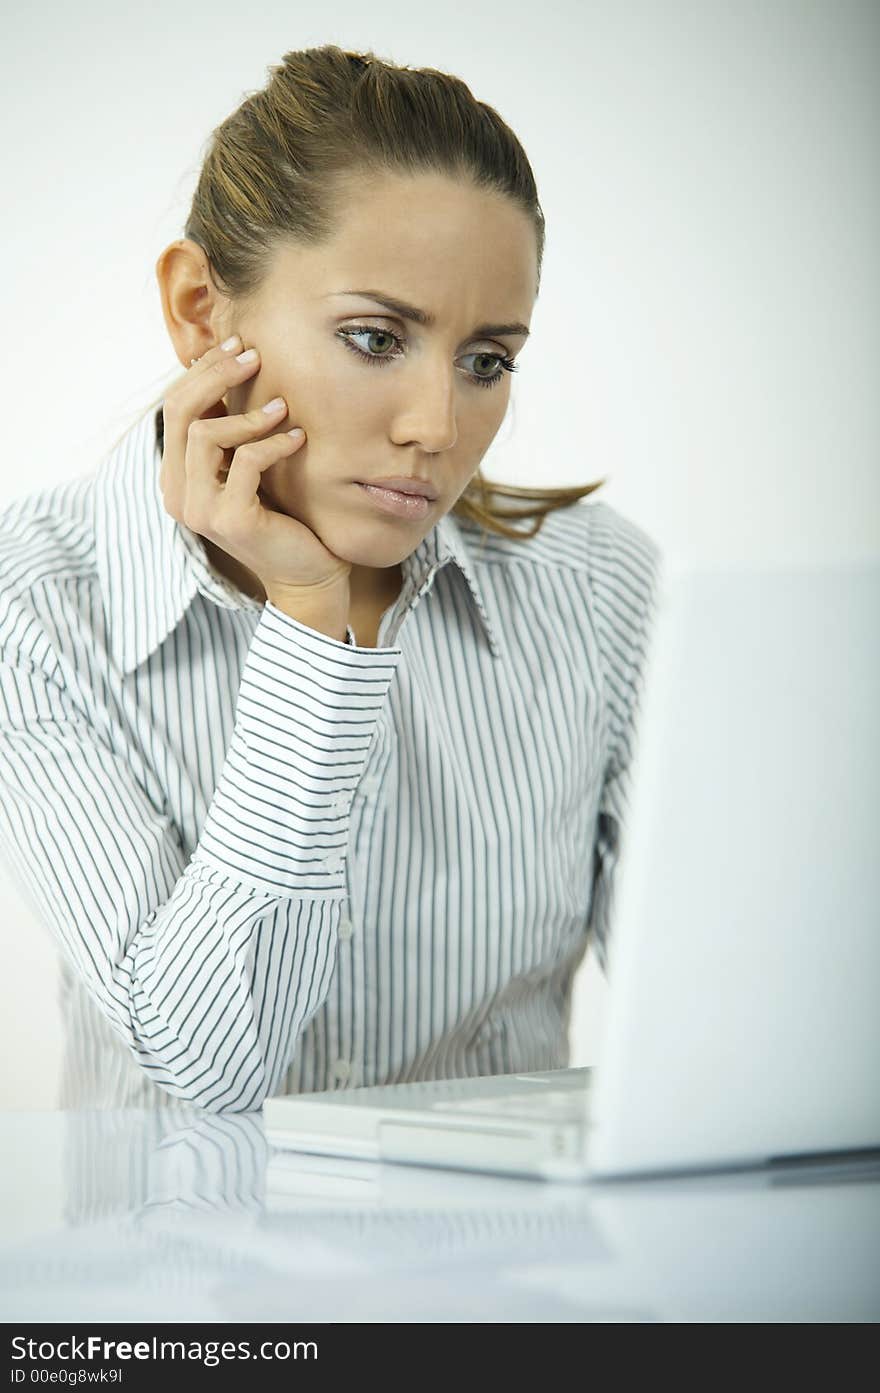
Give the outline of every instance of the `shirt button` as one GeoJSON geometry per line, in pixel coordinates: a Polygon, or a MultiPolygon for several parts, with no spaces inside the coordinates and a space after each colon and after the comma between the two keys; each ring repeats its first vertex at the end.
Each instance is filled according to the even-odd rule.
{"type": "Polygon", "coordinates": [[[490,1018],[486,1020],[477,1033],[476,1040],[480,1044],[485,1044],[490,1042],[499,1031],[499,1023],[495,1020],[490,1018]]]}
{"type": "Polygon", "coordinates": [[[348,941],[352,938],[353,930],[352,921],[347,918],[343,918],[340,922],[338,930],[338,937],[340,941],[348,941]]]}
{"type": "Polygon", "coordinates": [[[351,1070],[351,1065],[347,1060],[341,1059],[337,1059],[333,1065],[332,1071],[335,1078],[340,1081],[345,1081],[350,1078],[351,1070]]]}
{"type": "Polygon", "coordinates": [[[363,781],[361,788],[362,792],[369,796],[376,792],[378,785],[378,781],[375,777],[371,777],[363,781]]]}

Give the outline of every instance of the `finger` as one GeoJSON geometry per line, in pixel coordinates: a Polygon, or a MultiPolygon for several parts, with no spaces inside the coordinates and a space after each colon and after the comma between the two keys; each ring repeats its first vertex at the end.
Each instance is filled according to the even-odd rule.
{"type": "Polygon", "coordinates": [[[258,358],[242,365],[237,362],[235,351],[242,344],[237,335],[223,345],[213,347],[170,387],[163,402],[164,441],[160,483],[166,508],[175,518],[181,520],[186,490],[186,461],[188,428],[192,421],[200,416],[217,417],[227,414],[223,398],[230,386],[247,378],[256,369],[258,358]]]}
{"type": "Polygon", "coordinates": [[[240,447],[235,451],[225,484],[222,489],[224,511],[235,516],[244,516],[253,506],[255,500],[262,506],[258,496],[262,476],[269,467],[283,459],[288,458],[300,450],[305,440],[304,433],[296,427],[297,435],[285,431],[275,434],[264,440],[251,442],[240,447]]]}
{"type": "MultiPolygon", "coordinates": [[[[257,479],[264,469],[295,447],[294,439],[283,433],[272,447],[271,441],[255,441],[254,436],[263,435],[272,430],[288,412],[283,400],[281,406],[269,413],[257,408],[236,416],[192,422],[188,432],[185,473],[186,477],[185,516],[186,525],[206,535],[224,497],[227,484],[223,476],[226,452],[233,451],[233,464],[238,450],[244,450],[249,457],[257,445],[269,448],[256,451],[250,476],[257,479]]],[[[252,500],[236,488],[234,493],[243,508],[250,508],[252,500]]],[[[256,495],[256,481],[251,492],[256,495]]]]}
{"type": "MultiPolygon", "coordinates": [[[[178,444],[180,433],[169,427],[169,419],[163,408],[163,417],[165,421],[163,451],[159,478],[159,482],[166,506],[175,517],[180,517],[186,489],[186,461],[187,439],[185,435],[183,445],[178,444]]],[[[228,413],[223,400],[206,408],[205,416],[211,418],[223,417],[228,413]]]]}
{"type": "MultiPolygon", "coordinates": [[[[256,435],[263,435],[268,430],[284,425],[287,420],[287,406],[283,398],[276,398],[282,404],[269,411],[264,410],[270,403],[231,415],[225,412],[216,416],[201,412],[194,412],[191,421],[191,429],[222,450],[230,451],[245,443],[256,435]]],[[[220,362],[215,365],[215,371],[227,378],[236,376],[235,369],[220,362]]],[[[238,370],[253,368],[251,364],[242,365],[235,363],[238,370]]],[[[210,392],[210,384],[201,388],[202,393],[210,392]]],[[[193,390],[199,390],[197,385],[193,390]]]]}
{"type": "Polygon", "coordinates": [[[216,356],[219,351],[234,355],[238,354],[244,347],[239,335],[235,333],[220,344],[214,346],[199,357],[190,359],[189,368],[198,367],[206,362],[212,354],[216,356]]]}
{"type": "Polygon", "coordinates": [[[253,376],[259,368],[259,355],[255,349],[246,350],[244,354],[235,354],[232,350],[226,351],[219,345],[209,351],[175,382],[166,394],[163,408],[166,421],[166,434],[175,442],[184,442],[189,425],[194,420],[226,415],[223,399],[229,389],[253,376]]]}

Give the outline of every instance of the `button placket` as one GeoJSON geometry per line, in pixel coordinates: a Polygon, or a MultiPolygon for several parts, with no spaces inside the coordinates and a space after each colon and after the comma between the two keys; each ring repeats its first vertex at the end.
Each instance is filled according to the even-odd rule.
{"type": "Polygon", "coordinates": [[[482,1045],[489,1043],[497,1037],[502,1028],[502,1021],[496,1016],[489,1015],[486,1019],[483,1024],[479,1029],[475,1037],[475,1043],[482,1045]]]}
{"type": "Polygon", "coordinates": [[[334,852],[323,858],[321,864],[325,870],[331,873],[337,873],[343,871],[346,865],[346,857],[338,852],[334,852]]]}

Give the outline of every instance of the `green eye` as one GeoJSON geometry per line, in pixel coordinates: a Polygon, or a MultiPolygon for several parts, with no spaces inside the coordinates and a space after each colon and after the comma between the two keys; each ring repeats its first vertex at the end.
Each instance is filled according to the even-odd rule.
{"type": "MultiPolygon", "coordinates": [[[[370,338],[378,337],[390,340],[402,351],[404,341],[394,332],[379,326],[362,325],[344,328],[337,331],[345,346],[363,361],[375,364],[382,365],[402,356],[402,352],[390,353],[369,353],[359,348],[351,341],[355,338],[366,336],[370,338]]],[[[516,364],[506,355],[482,353],[465,356],[499,364],[497,370],[490,375],[471,372],[466,374],[471,382],[484,387],[493,387],[501,381],[505,371],[511,373],[518,370],[516,364]]]]}

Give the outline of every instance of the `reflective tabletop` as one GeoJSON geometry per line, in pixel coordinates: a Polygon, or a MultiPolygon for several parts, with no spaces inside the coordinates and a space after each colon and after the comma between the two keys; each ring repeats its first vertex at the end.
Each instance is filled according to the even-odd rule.
{"type": "Polygon", "coordinates": [[[0,1222],[0,1307],[4,1321],[402,1322],[744,1321],[874,1321],[880,1318],[880,1164],[876,1158],[672,1178],[561,1184],[276,1151],[266,1140],[261,1113],[215,1115],[172,1102],[166,1108],[93,1111],[11,1111],[0,1114],[3,1185],[0,1222]]]}

